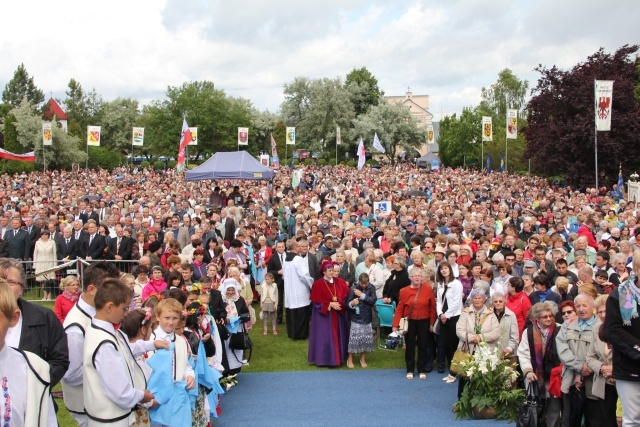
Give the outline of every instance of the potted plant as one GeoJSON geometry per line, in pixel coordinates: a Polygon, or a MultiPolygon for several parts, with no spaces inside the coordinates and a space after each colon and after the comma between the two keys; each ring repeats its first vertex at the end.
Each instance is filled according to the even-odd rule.
{"type": "Polygon", "coordinates": [[[480,342],[472,358],[460,364],[467,380],[460,398],[454,406],[453,411],[456,419],[469,418],[481,419],[492,418],[515,421],[526,391],[519,389],[515,389],[513,385],[519,375],[508,358],[504,359],[487,346],[486,342],[480,342]]]}

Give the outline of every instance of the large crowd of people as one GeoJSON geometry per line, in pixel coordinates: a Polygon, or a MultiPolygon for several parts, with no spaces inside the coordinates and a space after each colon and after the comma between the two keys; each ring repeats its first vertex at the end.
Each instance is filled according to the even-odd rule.
{"type": "Polygon", "coordinates": [[[368,367],[366,355],[375,350],[374,331],[380,327],[379,305],[394,307],[391,331],[402,330],[407,379],[425,379],[434,368],[462,393],[467,380],[447,372],[456,350],[472,351],[483,342],[519,367],[524,384],[537,382],[546,397],[547,426],[568,426],[577,415],[589,427],[616,425],[621,401],[623,426],[640,426],[640,333],[638,272],[640,237],[635,203],[626,199],[622,188],[576,190],[555,185],[540,177],[446,169],[436,173],[403,164],[358,170],[347,167],[307,166],[294,189],[291,169],[281,167],[272,181],[186,182],[180,173],[131,167],[78,172],[51,171],[0,177],[0,325],[1,351],[23,369],[11,373],[0,363],[4,393],[11,394],[16,425],[56,425],[54,399],[36,400],[62,381],[64,404],[79,425],[169,425],[166,415],[191,399],[189,418],[193,425],[206,426],[220,411],[219,391],[236,385],[241,368],[249,363],[245,331],[277,334],[279,325],[286,323],[286,335],[293,340],[308,340],[308,363],[355,368],[353,354],[360,354],[360,367],[368,367]],[[56,300],[54,312],[26,300],[25,293],[32,299],[56,300]],[[583,393],[585,402],[577,409],[574,394],[583,393]],[[25,411],[26,406],[41,409],[37,415],[25,411]],[[171,390],[169,397],[149,390],[171,390]],[[29,384],[26,391],[17,390],[15,384],[29,384]]]}

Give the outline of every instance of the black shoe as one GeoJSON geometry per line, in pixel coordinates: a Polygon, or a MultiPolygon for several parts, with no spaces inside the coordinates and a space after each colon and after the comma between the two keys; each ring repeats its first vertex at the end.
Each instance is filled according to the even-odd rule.
{"type": "Polygon", "coordinates": [[[276,324],[280,325],[281,323],[282,325],[282,319],[277,319],[276,324]]]}
{"type": "Polygon", "coordinates": [[[438,368],[438,373],[443,373],[445,372],[445,368],[441,367],[438,368]]]}
{"type": "Polygon", "coordinates": [[[433,368],[431,367],[427,367],[425,371],[427,372],[425,373],[429,373],[432,372],[433,368]]]}

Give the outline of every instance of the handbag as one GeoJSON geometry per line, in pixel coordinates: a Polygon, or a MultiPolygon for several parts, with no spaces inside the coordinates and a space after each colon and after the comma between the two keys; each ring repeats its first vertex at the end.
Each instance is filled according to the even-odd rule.
{"type": "Polygon", "coordinates": [[[229,343],[229,348],[233,350],[248,350],[252,349],[252,342],[243,325],[242,331],[236,333],[231,335],[229,343]]]}
{"type": "Polygon", "coordinates": [[[434,334],[439,335],[440,333],[441,326],[441,322],[440,318],[437,318],[433,325],[433,326],[432,330],[434,334]]]}
{"type": "Polygon", "coordinates": [[[420,286],[417,291],[415,296],[410,310],[408,316],[404,317],[401,318],[399,324],[398,330],[403,334],[406,334],[408,330],[409,324],[409,319],[413,311],[416,302],[420,292],[422,288],[422,286],[420,286]]]}
{"type": "Polygon", "coordinates": [[[454,375],[458,375],[466,377],[465,371],[462,366],[463,362],[467,362],[473,357],[470,353],[470,349],[468,341],[468,333],[467,335],[467,340],[463,344],[461,348],[455,351],[453,358],[450,365],[450,373],[454,375]]]}
{"type": "Polygon", "coordinates": [[[546,421],[545,412],[546,400],[540,394],[539,389],[539,385],[537,381],[534,381],[527,384],[527,393],[520,408],[517,419],[516,427],[546,427],[546,421]]]}

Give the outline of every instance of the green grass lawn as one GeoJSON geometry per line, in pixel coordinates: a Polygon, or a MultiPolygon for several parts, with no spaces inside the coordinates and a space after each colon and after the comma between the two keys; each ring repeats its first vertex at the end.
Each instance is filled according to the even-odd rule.
{"type": "MultiPolygon", "coordinates": [[[[257,323],[249,333],[254,346],[252,355],[249,365],[243,368],[242,372],[266,372],[295,371],[325,369],[349,369],[344,365],[338,368],[320,368],[307,362],[308,340],[296,341],[287,338],[286,324],[278,325],[278,335],[274,335],[270,332],[266,337],[262,333],[262,320],[257,318],[257,323]]],[[[367,356],[368,369],[400,369],[404,367],[404,354],[403,350],[391,351],[376,348],[374,352],[367,356]]],[[[57,414],[60,427],[69,427],[77,425],[67,411],[62,399],[56,399],[59,409],[57,414]]],[[[33,301],[52,310],[54,301],[33,301]]],[[[354,359],[355,369],[362,369],[359,364],[359,356],[355,355],[354,359]]],[[[35,291],[30,291],[25,295],[28,300],[33,298],[35,291]]],[[[53,388],[55,392],[61,390],[60,384],[53,388]]],[[[253,304],[258,314],[260,309],[258,304],[253,304]]]]}

